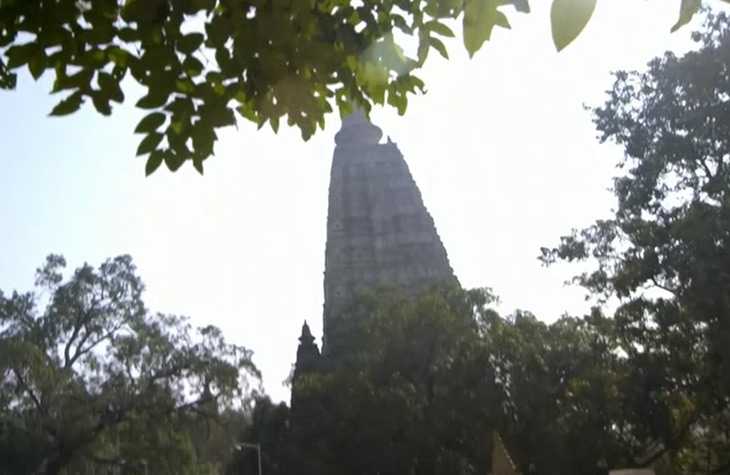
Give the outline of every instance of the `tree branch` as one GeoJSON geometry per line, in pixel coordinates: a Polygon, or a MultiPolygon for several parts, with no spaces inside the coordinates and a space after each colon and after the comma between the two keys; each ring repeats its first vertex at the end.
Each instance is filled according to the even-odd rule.
{"type": "MultiPolygon", "coordinates": [[[[76,319],[73,331],[71,335],[64,348],[64,368],[68,368],[72,365],[75,360],[72,361],[70,353],[71,347],[75,341],[79,334],[81,330],[84,326],[88,320],[92,309],[89,309],[76,319]]],[[[82,341],[79,345],[83,344],[83,341],[88,338],[88,332],[82,341]]]]}
{"type": "Polygon", "coordinates": [[[23,389],[30,398],[35,406],[41,414],[45,416],[46,412],[39,399],[34,392],[30,387],[17,369],[11,368],[13,373],[23,389]]]}
{"type": "Polygon", "coordinates": [[[84,349],[83,346],[92,334],[92,333],[87,330],[87,332],[79,342],[75,349],[74,354],[66,363],[65,367],[70,367],[82,356],[89,353],[97,346],[104,341],[110,338],[124,326],[127,323],[123,321],[97,339],[84,349]]]}
{"type": "Polygon", "coordinates": [[[663,290],[670,293],[675,296],[677,296],[677,290],[658,283],[655,276],[651,276],[652,283],[653,283],[655,287],[663,290]]]}

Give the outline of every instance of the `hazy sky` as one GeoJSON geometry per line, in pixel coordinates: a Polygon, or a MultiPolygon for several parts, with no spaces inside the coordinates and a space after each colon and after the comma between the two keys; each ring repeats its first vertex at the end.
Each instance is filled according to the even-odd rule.
{"type": "MultiPolygon", "coordinates": [[[[50,74],[37,83],[22,74],[17,92],[0,92],[0,120],[3,156],[0,177],[0,289],[30,290],[35,270],[49,252],[65,254],[72,269],[85,261],[97,265],[107,257],[131,253],[147,286],[146,301],[151,310],[189,315],[197,323],[219,325],[229,339],[253,349],[268,392],[276,399],[289,398],[283,383],[293,362],[302,321],[307,318],[316,336],[321,334],[324,258],[329,170],[339,118],[332,114],[324,131],[305,144],[296,130],[284,129],[277,135],[242,120],[238,130],[224,131],[202,178],[189,166],[174,176],[163,167],[151,178],[144,178],[144,159],[134,157],[139,138],[131,133],[143,113],[132,108],[139,94],[128,92],[128,103],[108,119],[95,113],[90,105],[70,118],[52,119],[45,116],[59,98],[48,95],[50,74]]],[[[550,322],[566,311],[578,314],[587,308],[580,290],[562,285],[575,268],[542,269],[536,258],[540,247],[556,243],[560,235],[608,214],[613,202],[607,189],[621,151],[615,146],[598,144],[590,118],[581,104],[598,104],[611,83],[611,70],[642,68],[648,60],[668,49],[679,51],[687,47],[690,29],[669,35],[679,9],[679,0],[600,0],[593,19],[576,43],[556,54],[550,39],[548,2],[535,1],[532,15],[509,14],[514,30],[502,30],[470,61],[459,40],[450,41],[451,61],[442,60],[435,51],[421,77],[427,82],[428,94],[412,100],[405,118],[383,108],[374,111],[372,120],[399,145],[420,188],[460,281],[467,287],[490,286],[501,296],[504,314],[521,307],[550,322]]]]}

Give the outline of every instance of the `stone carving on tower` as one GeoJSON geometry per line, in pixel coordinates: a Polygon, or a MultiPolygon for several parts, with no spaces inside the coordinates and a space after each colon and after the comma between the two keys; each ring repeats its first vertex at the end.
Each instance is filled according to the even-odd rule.
{"type": "Polygon", "coordinates": [[[328,334],[339,319],[346,317],[345,313],[354,294],[375,289],[381,283],[394,284],[401,287],[408,295],[415,296],[434,282],[455,279],[446,251],[438,235],[432,218],[424,205],[421,194],[397,145],[389,139],[381,144],[382,131],[368,120],[364,112],[357,110],[343,119],[341,130],[337,133],[330,178],[324,282],[324,329],[322,351],[326,352],[328,334]]]}

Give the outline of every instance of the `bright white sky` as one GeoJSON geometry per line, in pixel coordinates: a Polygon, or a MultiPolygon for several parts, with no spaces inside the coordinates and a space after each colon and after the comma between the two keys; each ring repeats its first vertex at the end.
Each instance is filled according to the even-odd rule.
{"type": "MultiPolygon", "coordinates": [[[[97,265],[107,257],[131,253],[147,286],[146,301],[151,310],[189,315],[195,323],[220,325],[229,339],[253,349],[268,392],[276,399],[288,399],[288,389],[282,385],[294,360],[301,323],[307,318],[316,336],[321,334],[324,259],[329,171],[339,117],[332,115],[326,130],[305,144],[296,130],[286,129],[277,135],[245,122],[221,134],[214,158],[206,164],[206,177],[201,177],[189,166],[174,176],[162,167],[152,178],[144,178],[144,159],[134,157],[139,138],[131,133],[143,113],[132,108],[138,96],[133,91],[110,119],[97,115],[90,105],[71,118],[52,119],[45,116],[59,98],[49,96],[49,77],[36,84],[24,74],[17,91],[0,93],[0,122],[3,152],[0,184],[0,289],[31,290],[34,271],[49,252],[62,253],[72,269],[86,261],[97,265]]],[[[577,315],[587,308],[581,290],[562,286],[575,268],[542,268],[536,258],[540,247],[555,244],[560,235],[608,214],[613,202],[607,189],[621,151],[613,145],[599,145],[584,103],[597,104],[611,83],[611,70],[640,68],[667,49],[678,51],[687,48],[690,28],[669,35],[679,9],[679,0],[600,0],[593,19],[578,40],[558,55],[551,44],[548,2],[535,1],[532,15],[508,13],[514,30],[499,30],[473,60],[469,60],[459,39],[449,43],[452,61],[444,61],[434,52],[422,75],[429,94],[412,100],[405,118],[390,110],[376,109],[372,119],[399,145],[422,192],[458,276],[465,287],[490,286],[501,296],[504,314],[521,307],[550,322],[566,311],[577,315]]]]}

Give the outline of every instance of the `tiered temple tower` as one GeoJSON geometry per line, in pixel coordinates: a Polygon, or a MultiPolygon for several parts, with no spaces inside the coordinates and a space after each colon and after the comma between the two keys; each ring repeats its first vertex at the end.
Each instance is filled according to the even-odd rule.
{"type": "MultiPolygon", "coordinates": [[[[419,190],[398,147],[389,138],[382,144],[382,131],[368,120],[364,112],[356,110],[343,119],[342,127],[335,137],[336,144],[331,170],[324,280],[324,333],[322,339],[322,354],[326,354],[326,346],[338,321],[345,318],[352,297],[359,292],[373,290],[380,284],[395,284],[414,297],[433,283],[448,280],[456,280],[444,247],[438,235],[432,218],[425,207],[419,190]]],[[[303,374],[324,370],[328,363],[323,358],[308,325],[304,322],[293,377],[294,382],[303,374]]]]}
{"type": "Polygon", "coordinates": [[[345,311],[353,294],[374,289],[380,282],[398,285],[409,295],[415,296],[433,282],[455,278],[445,249],[438,235],[432,218],[424,205],[421,194],[397,145],[389,140],[381,144],[382,131],[368,120],[364,112],[357,110],[344,118],[341,129],[335,137],[336,145],[331,170],[324,281],[324,322],[323,351],[326,351],[328,334],[339,318],[345,318],[345,311]]]}

